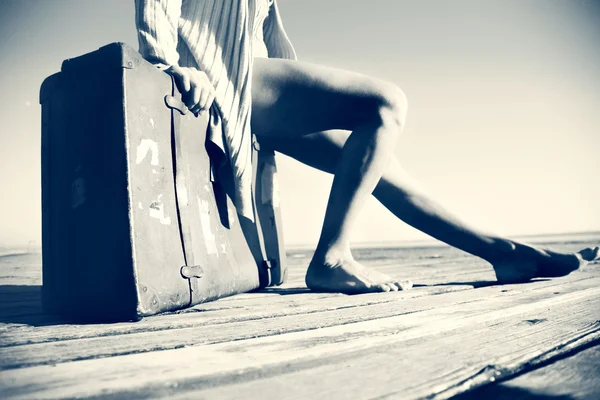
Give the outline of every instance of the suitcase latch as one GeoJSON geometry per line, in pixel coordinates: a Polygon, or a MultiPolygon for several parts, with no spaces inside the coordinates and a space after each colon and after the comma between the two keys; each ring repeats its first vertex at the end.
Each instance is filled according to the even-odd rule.
{"type": "Polygon", "coordinates": [[[188,110],[184,103],[178,99],[171,95],[166,95],[164,98],[165,104],[168,108],[176,110],[182,115],[186,115],[188,111],[188,110]]]}
{"type": "Polygon", "coordinates": [[[182,276],[183,277],[187,279],[194,278],[201,278],[204,274],[202,267],[198,265],[193,265],[195,266],[182,266],[180,272],[182,276]]]}

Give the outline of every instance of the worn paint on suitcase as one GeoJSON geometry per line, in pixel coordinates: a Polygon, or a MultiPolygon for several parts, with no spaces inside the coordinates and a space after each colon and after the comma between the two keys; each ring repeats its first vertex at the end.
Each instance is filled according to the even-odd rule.
{"type": "MultiPolygon", "coordinates": [[[[136,51],[121,43],[114,43],[89,54],[64,61],[61,72],[48,78],[42,86],[40,97],[42,108],[42,181],[43,301],[47,310],[81,320],[126,320],[176,309],[269,285],[281,283],[284,273],[274,274],[264,268],[274,263],[264,262],[265,257],[273,259],[277,269],[285,269],[285,259],[264,244],[270,240],[282,240],[280,231],[260,237],[267,224],[249,224],[255,228],[243,232],[235,209],[227,196],[220,199],[227,204],[217,204],[214,187],[210,180],[210,161],[205,148],[206,117],[197,118],[178,106],[178,96],[170,77],[142,59],[136,51]],[[263,248],[255,250],[258,242],[263,248]]],[[[274,220],[280,220],[279,208],[273,208],[274,220]]]]}

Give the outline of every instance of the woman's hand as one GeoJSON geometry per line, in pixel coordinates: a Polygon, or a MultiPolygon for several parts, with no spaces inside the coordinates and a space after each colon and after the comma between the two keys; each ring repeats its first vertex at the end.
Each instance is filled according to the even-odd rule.
{"type": "Polygon", "coordinates": [[[215,91],[210,81],[205,73],[195,68],[181,67],[174,65],[165,70],[169,75],[173,76],[177,87],[182,95],[182,100],[189,110],[196,115],[201,114],[205,114],[213,103],[215,96],[215,91]]]}

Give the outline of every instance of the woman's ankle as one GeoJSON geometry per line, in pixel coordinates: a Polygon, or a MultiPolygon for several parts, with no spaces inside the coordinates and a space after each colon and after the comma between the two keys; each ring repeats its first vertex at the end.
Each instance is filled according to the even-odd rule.
{"type": "Polygon", "coordinates": [[[313,255],[311,264],[328,265],[333,266],[353,259],[350,249],[349,243],[337,242],[323,243],[319,242],[313,255]]]}
{"type": "Polygon", "coordinates": [[[482,254],[481,258],[482,258],[493,264],[495,262],[499,260],[505,260],[516,254],[517,248],[516,243],[508,239],[502,238],[492,238],[492,241],[488,248],[482,254]]]}

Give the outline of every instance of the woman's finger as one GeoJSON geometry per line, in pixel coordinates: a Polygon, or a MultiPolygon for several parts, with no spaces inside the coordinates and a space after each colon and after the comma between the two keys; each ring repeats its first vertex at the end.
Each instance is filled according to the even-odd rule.
{"type": "Polygon", "coordinates": [[[189,74],[183,69],[179,68],[176,72],[176,77],[179,77],[180,85],[179,89],[182,94],[188,93],[191,89],[192,87],[192,83],[189,74]]]}
{"type": "Polygon", "coordinates": [[[209,94],[207,101],[206,101],[204,109],[207,110],[209,110],[214,101],[215,97],[215,95],[214,91],[210,91],[209,94]]]}
{"type": "Polygon", "coordinates": [[[188,101],[184,101],[187,107],[191,110],[197,106],[200,105],[200,101],[202,97],[202,94],[204,90],[196,81],[192,81],[191,88],[185,99],[188,101]]]}
{"type": "Polygon", "coordinates": [[[203,110],[201,109],[199,104],[198,104],[191,109],[190,110],[193,114],[197,115],[203,110]]]}
{"type": "Polygon", "coordinates": [[[211,105],[214,100],[215,95],[215,91],[210,81],[205,73],[201,73],[202,83],[205,90],[203,90],[202,95],[200,102],[201,109],[208,110],[211,105]]]}
{"type": "Polygon", "coordinates": [[[181,94],[181,98],[183,102],[190,111],[196,114],[209,109],[215,98],[215,91],[208,77],[205,73],[194,68],[181,67],[177,66],[172,66],[168,72],[174,77],[178,89],[181,94]]]}
{"type": "Polygon", "coordinates": [[[201,96],[199,100],[198,104],[201,109],[208,109],[209,106],[207,106],[208,101],[211,94],[211,91],[206,88],[202,91],[201,96]]]}

